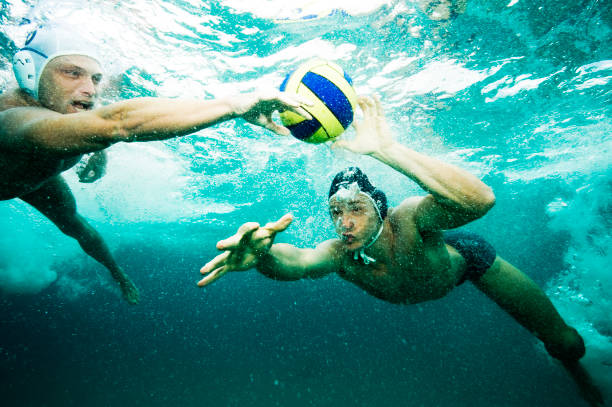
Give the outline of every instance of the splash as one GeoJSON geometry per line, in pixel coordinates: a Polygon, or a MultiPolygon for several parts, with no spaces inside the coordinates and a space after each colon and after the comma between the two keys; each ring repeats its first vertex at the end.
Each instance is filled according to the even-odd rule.
{"type": "MultiPolygon", "coordinates": [[[[115,225],[121,224],[146,223],[172,223],[181,220],[197,218],[207,213],[227,213],[235,209],[231,204],[202,197],[194,200],[189,196],[196,181],[189,168],[190,163],[162,143],[140,143],[136,144],[118,144],[108,151],[108,162],[106,175],[94,184],[82,184],[78,182],[73,171],[69,171],[64,174],[77,199],[79,210],[89,219],[96,221],[111,222],[115,225]]],[[[179,148],[189,148],[184,144],[179,144],[179,148]]]]}
{"type": "Polygon", "coordinates": [[[30,294],[37,294],[54,282],[57,278],[57,274],[52,268],[52,260],[55,254],[71,250],[60,243],[54,246],[50,241],[44,242],[43,235],[54,235],[51,231],[52,225],[47,225],[39,214],[24,203],[18,201],[10,202],[0,202],[0,230],[4,231],[0,237],[0,290],[7,293],[30,294]]]}
{"type": "Polygon", "coordinates": [[[562,315],[583,334],[588,351],[584,361],[594,376],[608,392],[608,400],[612,394],[612,322],[609,317],[612,306],[612,276],[609,272],[609,266],[612,261],[610,250],[612,243],[610,232],[612,224],[612,185],[609,181],[609,173],[591,176],[589,183],[577,189],[574,197],[570,201],[558,197],[548,205],[547,212],[551,218],[550,225],[552,229],[569,233],[571,240],[564,259],[568,267],[561,275],[549,282],[547,292],[562,315]]]}

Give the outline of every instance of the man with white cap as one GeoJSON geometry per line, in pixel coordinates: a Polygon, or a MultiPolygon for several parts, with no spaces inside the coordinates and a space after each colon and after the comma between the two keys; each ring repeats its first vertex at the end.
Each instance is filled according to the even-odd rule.
{"type": "Polygon", "coordinates": [[[95,106],[103,75],[99,57],[95,56],[94,48],[80,38],[78,32],[67,27],[48,26],[41,27],[29,35],[24,46],[14,57],[14,71],[19,87],[0,95],[0,200],[18,198],[32,205],[55,224],[61,231],[77,240],[85,252],[104,265],[119,284],[124,298],[131,303],[139,302],[138,290],[115,261],[103,239],[77,212],[74,196],[60,174],[79,162],[83,154],[94,153],[79,175],[81,182],[93,182],[103,174],[105,161],[102,151],[113,143],[160,140],[187,135],[220,122],[236,118],[243,118],[248,122],[268,129],[282,135],[290,134],[288,129],[272,121],[272,113],[276,110],[291,110],[310,119],[310,115],[300,106],[305,102],[277,91],[261,92],[214,100],[190,100],[151,98],[135,98],[100,107],[95,106]]]}
{"type": "Polygon", "coordinates": [[[235,235],[217,243],[217,249],[224,251],[205,265],[200,272],[206,276],[198,282],[198,286],[207,286],[229,272],[255,268],[264,275],[275,280],[288,281],[321,277],[334,273],[379,299],[396,304],[412,304],[442,298],[457,286],[469,281],[542,341],[550,355],[560,360],[576,382],[584,398],[593,406],[603,406],[603,397],[578,360],[585,354],[584,342],[576,330],[566,324],[544,292],[525,274],[496,254],[495,249],[482,237],[462,230],[450,231],[484,216],[495,203],[494,194],[488,186],[471,174],[457,167],[420,153],[394,141],[378,98],[359,97],[359,105],[364,113],[364,121],[354,123],[357,135],[354,140],[337,140],[334,146],[372,157],[403,174],[428,192],[427,196],[406,198],[397,208],[388,208],[385,194],[373,185],[359,168],[351,167],[338,173],[331,182],[327,204],[338,238],[324,241],[313,248],[299,248],[289,244],[273,243],[276,234],[285,230],[294,218],[289,214],[263,226],[253,222],[243,224],[235,235]]]}

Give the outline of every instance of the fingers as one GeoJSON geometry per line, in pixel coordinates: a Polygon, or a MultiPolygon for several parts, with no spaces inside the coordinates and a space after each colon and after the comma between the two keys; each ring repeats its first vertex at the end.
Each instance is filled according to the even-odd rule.
{"type": "Polygon", "coordinates": [[[303,117],[307,120],[312,120],[312,117],[308,111],[303,108],[303,106],[313,106],[314,104],[312,101],[302,96],[293,94],[289,94],[284,92],[279,92],[279,94],[275,97],[284,105],[285,109],[283,110],[289,110],[303,117]]]}
{"type": "Polygon", "coordinates": [[[287,136],[291,134],[290,130],[286,127],[278,124],[272,118],[273,111],[290,111],[303,117],[307,120],[312,120],[312,116],[303,106],[312,106],[313,102],[308,99],[301,96],[273,90],[253,95],[252,101],[242,107],[235,108],[235,111],[243,117],[248,122],[265,128],[281,136],[287,136]]]}
{"type": "Polygon", "coordinates": [[[231,252],[227,251],[216,257],[201,268],[200,273],[203,274],[208,274],[197,283],[198,286],[202,287],[211,283],[219,278],[227,272],[227,267],[225,264],[231,252]]]}
{"type": "Polygon", "coordinates": [[[274,222],[271,222],[265,225],[264,228],[276,233],[279,232],[286,230],[293,220],[293,215],[291,214],[286,214],[283,216],[278,220],[274,222]]]}
{"type": "Polygon", "coordinates": [[[235,249],[235,251],[240,252],[244,251],[251,243],[253,240],[253,234],[257,231],[263,230],[261,229],[257,223],[257,227],[253,228],[249,227],[250,228],[245,228],[245,232],[243,233],[238,245],[235,249]]]}
{"type": "Polygon", "coordinates": [[[295,108],[289,109],[303,117],[307,120],[312,120],[313,118],[310,113],[303,108],[301,107],[299,107],[295,108]]]}
{"type": "Polygon", "coordinates": [[[215,281],[221,277],[227,272],[226,267],[223,267],[216,269],[213,271],[208,275],[200,280],[197,284],[199,287],[203,287],[210,284],[215,281]]]}
{"type": "Polygon", "coordinates": [[[303,108],[303,106],[313,106],[314,104],[311,100],[299,95],[290,94],[283,92],[281,92],[278,98],[286,107],[286,110],[289,110],[303,117],[307,120],[312,120],[312,116],[308,111],[303,108]]]}
{"type": "Polygon", "coordinates": [[[384,112],[382,107],[382,103],[377,95],[367,96],[358,96],[358,104],[366,116],[371,115],[384,116],[384,112]]]}
{"type": "Polygon", "coordinates": [[[217,256],[203,266],[200,271],[201,274],[206,274],[224,265],[228,258],[231,252],[227,251],[225,251],[225,252],[217,256]]]}
{"type": "Polygon", "coordinates": [[[265,114],[260,114],[256,119],[249,121],[253,124],[256,124],[281,136],[289,136],[291,133],[289,129],[274,122],[271,116],[272,112],[269,112],[265,114]]]}
{"type": "Polygon", "coordinates": [[[87,172],[82,172],[78,174],[79,176],[79,181],[83,183],[92,183],[97,180],[102,176],[101,174],[97,174],[94,170],[91,170],[87,172]]]}
{"type": "Polygon", "coordinates": [[[289,107],[298,108],[301,106],[313,106],[314,102],[307,98],[300,95],[295,94],[291,94],[284,92],[280,92],[278,99],[282,102],[289,107]]]}
{"type": "Polygon", "coordinates": [[[373,98],[374,105],[378,116],[384,116],[384,113],[380,99],[377,95],[373,95],[372,100],[373,98]]]}
{"type": "Polygon", "coordinates": [[[216,246],[218,250],[229,250],[234,249],[238,247],[245,234],[250,234],[261,226],[255,222],[249,222],[242,225],[238,230],[236,234],[226,239],[219,241],[216,246]]]}
{"type": "Polygon", "coordinates": [[[340,139],[336,139],[330,146],[332,150],[341,149],[349,149],[349,143],[345,140],[340,139]]]}
{"type": "Polygon", "coordinates": [[[268,120],[264,125],[265,128],[281,136],[290,136],[291,134],[290,130],[287,128],[278,124],[271,120],[268,120]]]}
{"type": "Polygon", "coordinates": [[[374,104],[371,98],[367,96],[360,96],[357,102],[361,109],[364,113],[364,115],[368,116],[372,114],[374,104]]]}

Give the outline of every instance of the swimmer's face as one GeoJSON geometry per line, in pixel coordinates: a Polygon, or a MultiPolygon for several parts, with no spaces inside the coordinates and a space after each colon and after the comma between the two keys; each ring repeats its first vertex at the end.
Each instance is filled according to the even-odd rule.
{"type": "Polygon", "coordinates": [[[335,196],[331,198],[329,202],[331,219],[334,223],[336,231],[342,241],[349,250],[356,250],[366,245],[378,230],[380,224],[380,220],[375,207],[370,199],[361,192],[347,199],[339,199],[335,196]]]}
{"type": "Polygon", "coordinates": [[[40,78],[39,89],[39,100],[43,106],[60,113],[76,113],[93,109],[99,90],[102,79],[101,68],[97,61],[87,56],[75,55],[68,55],[52,59],[46,66],[40,78]]]}

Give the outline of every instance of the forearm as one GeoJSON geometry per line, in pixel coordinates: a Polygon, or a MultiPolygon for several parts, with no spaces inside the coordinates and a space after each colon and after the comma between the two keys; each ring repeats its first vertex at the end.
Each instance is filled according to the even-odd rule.
{"type": "Polygon", "coordinates": [[[99,114],[101,118],[113,124],[113,130],[110,135],[113,138],[117,137],[122,141],[142,141],[161,140],[193,133],[199,130],[236,117],[233,99],[191,100],[150,98],[139,98],[113,104],[100,109],[99,114]]]}
{"type": "Polygon", "coordinates": [[[101,119],[108,122],[106,134],[100,135],[104,138],[109,138],[113,141],[123,141],[127,142],[161,140],[186,135],[226,120],[237,117],[234,100],[230,98],[200,101],[202,100],[195,100],[167,99],[157,98],[138,98],[117,103],[101,108],[96,111],[101,119]]]}
{"type": "Polygon", "coordinates": [[[117,142],[126,142],[160,140],[186,135],[215,124],[239,116],[235,113],[239,96],[233,98],[202,101],[190,100],[151,98],[138,98],[119,102],[90,111],[71,114],[60,114],[47,109],[37,108],[17,108],[1,113],[0,132],[3,136],[0,147],[22,151],[72,156],[101,150],[117,142]]]}
{"type": "Polygon", "coordinates": [[[418,184],[442,203],[472,211],[485,212],[493,205],[495,200],[492,190],[475,176],[458,167],[417,152],[398,143],[394,143],[381,150],[370,155],[375,158],[405,175],[418,184]]]}
{"type": "Polygon", "coordinates": [[[274,244],[269,251],[261,256],[256,268],[262,274],[269,278],[284,281],[294,281],[303,278],[305,274],[304,262],[299,261],[302,256],[301,251],[302,249],[298,249],[293,246],[285,244],[274,244]]]}

